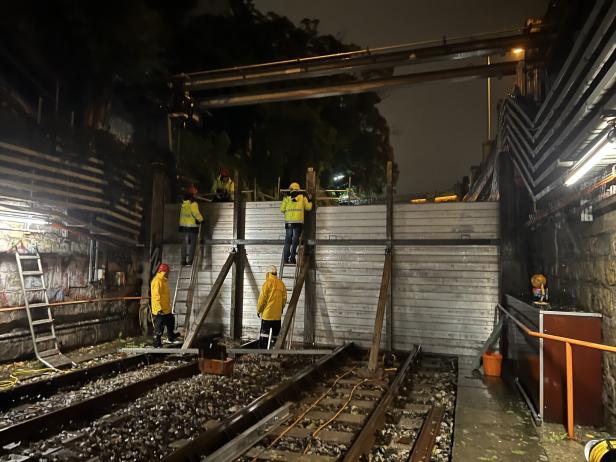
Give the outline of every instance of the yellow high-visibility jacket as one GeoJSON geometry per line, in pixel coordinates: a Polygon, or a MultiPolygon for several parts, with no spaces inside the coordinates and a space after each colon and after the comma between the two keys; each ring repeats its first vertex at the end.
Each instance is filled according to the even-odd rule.
{"type": "Polygon", "coordinates": [[[219,175],[215,180],[212,189],[212,193],[226,192],[232,199],[235,190],[234,185],[234,181],[230,179],[227,181],[222,181],[222,177],[219,175]]]}
{"type": "Polygon", "coordinates": [[[169,284],[164,272],[160,272],[156,274],[151,283],[151,309],[153,315],[162,314],[169,314],[172,312],[170,300],[170,295],[169,284]]]}
{"type": "Polygon", "coordinates": [[[198,203],[194,201],[188,200],[184,200],[181,206],[179,224],[180,228],[193,228],[198,229],[198,222],[203,221],[203,217],[199,210],[198,203]]]}
{"type": "Polygon", "coordinates": [[[300,194],[295,197],[295,201],[291,196],[285,196],[280,207],[280,211],[284,213],[285,223],[304,223],[304,211],[308,211],[312,210],[312,204],[306,197],[300,194]]]}
{"type": "Polygon", "coordinates": [[[262,287],[258,300],[257,309],[263,320],[273,321],[281,319],[282,311],[287,299],[287,290],[285,285],[282,280],[267,272],[266,280],[262,287]]]}

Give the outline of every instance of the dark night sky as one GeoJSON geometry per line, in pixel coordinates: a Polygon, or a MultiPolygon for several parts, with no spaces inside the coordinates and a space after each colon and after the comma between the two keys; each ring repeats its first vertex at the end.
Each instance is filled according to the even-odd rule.
{"type": "MultiPolygon", "coordinates": [[[[397,188],[400,194],[448,189],[464,175],[469,175],[471,164],[477,164],[481,161],[482,144],[486,138],[486,86],[485,79],[460,83],[440,83],[414,87],[394,89],[380,93],[384,100],[379,106],[382,114],[387,118],[392,132],[392,143],[400,170],[400,177],[397,188]]],[[[546,11],[548,0],[382,0],[378,2],[371,0],[255,0],[256,6],[263,12],[270,11],[289,17],[296,25],[304,17],[320,19],[320,32],[334,35],[345,41],[355,43],[364,48],[439,39],[444,35],[448,37],[472,35],[522,27],[528,17],[541,17],[546,11]]],[[[493,115],[495,116],[496,102],[507,94],[512,87],[513,76],[493,82],[493,115]]]]}

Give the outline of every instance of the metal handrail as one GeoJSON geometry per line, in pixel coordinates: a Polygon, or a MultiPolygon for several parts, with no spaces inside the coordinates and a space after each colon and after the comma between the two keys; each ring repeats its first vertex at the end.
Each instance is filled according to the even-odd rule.
{"type": "Polygon", "coordinates": [[[567,431],[568,437],[572,439],[574,436],[574,414],[573,405],[574,401],[573,390],[573,368],[572,345],[584,347],[609,352],[616,353],[616,347],[587,341],[537,332],[530,329],[520,321],[510,312],[500,304],[496,306],[517,325],[526,335],[547,340],[557,341],[565,344],[566,366],[567,414],[567,431]]]}

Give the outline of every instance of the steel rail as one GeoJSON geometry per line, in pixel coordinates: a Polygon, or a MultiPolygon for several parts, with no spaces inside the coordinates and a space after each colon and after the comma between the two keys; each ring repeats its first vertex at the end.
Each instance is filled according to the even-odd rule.
{"type": "Polygon", "coordinates": [[[156,386],[179,379],[193,376],[199,372],[198,363],[195,361],[154,376],[88,399],[81,401],[69,406],[24,421],[0,430],[0,454],[4,451],[3,447],[10,443],[19,441],[22,443],[39,440],[48,436],[59,433],[62,429],[74,426],[79,423],[90,421],[110,412],[117,405],[136,399],[156,386]]]}
{"type": "Polygon", "coordinates": [[[69,372],[17,386],[7,391],[0,392],[0,411],[5,411],[13,407],[26,403],[35,401],[52,395],[64,388],[79,386],[102,377],[106,377],[135,369],[144,364],[157,363],[166,358],[159,356],[151,356],[144,354],[109,361],[90,367],[69,372]]]}
{"type": "Polygon", "coordinates": [[[411,369],[413,364],[418,358],[421,351],[421,346],[416,346],[399,369],[397,374],[386,393],[381,398],[377,406],[372,412],[351,446],[344,456],[343,462],[352,462],[360,460],[360,457],[370,451],[374,445],[376,432],[384,423],[387,410],[397,394],[400,387],[411,369]]]}
{"type": "Polygon", "coordinates": [[[225,445],[283,405],[289,401],[296,401],[308,389],[316,384],[324,371],[342,358],[351,354],[355,347],[351,342],[338,347],[329,355],[319,358],[313,365],[309,366],[291,378],[255,400],[223,421],[217,426],[202,433],[162,459],[165,462],[190,461],[200,461],[202,456],[209,455],[225,445]]]}
{"type": "Polygon", "coordinates": [[[433,406],[426,417],[422,426],[421,430],[409,455],[408,462],[430,462],[432,455],[436,438],[440,430],[440,426],[445,414],[445,409],[440,406],[433,406]]]}

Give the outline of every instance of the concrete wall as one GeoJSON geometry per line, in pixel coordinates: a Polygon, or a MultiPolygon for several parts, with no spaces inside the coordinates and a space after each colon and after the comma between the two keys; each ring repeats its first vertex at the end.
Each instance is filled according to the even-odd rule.
{"type": "MultiPolygon", "coordinates": [[[[397,204],[394,211],[394,239],[413,240],[414,244],[396,246],[394,254],[394,348],[407,349],[414,343],[421,343],[427,351],[458,354],[474,354],[491,331],[494,307],[498,300],[499,247],[495,245],[466,245],[465,239],[498,239],[498,203],[451,203],[447,204],[397,204]]],[[[346,239],[385,239],[385,205],[346,207],[319,207],[317,214],[317,239],[332,242],[318,245],[316,250],[317,282],[316,325],[316,342],[322,344],[338,344],[345,341],[353,341],[364,347],[370,346],[385,252],[385,245],[353,246],[341,245],[340,241],[346,239]]],[[[246,339],[257,339],[259,323],[255,310],[258,294],[269,265],[280,265],[282,249],[281,245],[246,245],[247,261],[245,276],[243,334],[246,339]]],[[[278,202],[252,202],[246,204],[246,239],[284,239],[284,224],[278,202]]],[[[204,248],[204,260],[199,272],[195,308],[204,301],[232,246],[228,245],[209,245],[204,248]]],[[[233,204],[209,204],[201,206],[205,216],[207,238],[228,239],[232,237],[233,204]]],[[[169,206],[166,215],[164,259],[172,263],[171,286],[175,286],[179,257],[177,225],[178,206],[169,206]]],[[[206,323],[221,327],[225,333],[229,332],[231,292],[231,277],[229,275],[206,323]]],[[[295,322],[294,340],[302,342],[304,313],[304,299],[302,293],[295,322]]],[[[179,291],[178,299],[185,298],[184,291],[179,291]]]]}
{"type": "MultiPolygon", "coordinates": [[[[139,286],[139,264],[133,252],[120,249],[108,248],[99,251],[100,264],[106,267],[109,281],[92,283],[88,282],[88,241],[78,234],[46,225],[30,225],[2,222],[0,233],[0,308],[22,306],[24,302],[14,253],[17,249],[25,254],[37,250],[41,255],[47,294],[50,302],[56,302],[134,295],[139,286]],[[122,287],[115,287],[111,280],[113,272],[122,271],[126,274],[126,284],[122,287]]],[[[123,302],[98,302],[86,304],[61,306],[52,308],[57,333],[62,350],[92,344],[135,333],[137,326],[137,307],[123,302]]],[[[34,353],[25,310],[0,310],[0,362],[29,356],[34,353]]],[[[32,287],[34,278],[27,278],[26,283],[32,287]]],[[[37,301],[34,293],[29,296],[30,301],[37,301]]]]}
{"type": "MultiPolygon", "coordinates": [[[[581,222],[579,215],[555,218],[545,223],[532,234],[532,246],[531,255],[534,271],[542,272],[547,275],[551,301],[559,303],[569,304],[586,311],[601,313],[603,317],[603,340],[605,344],[616,345],[616,210],[597,216],[596,208],[594,222],[581,222]]],[[[603,354],[604,389],[603,396],[608,424],[611,429],[616,429],[616,354],[603,354]]]]}

